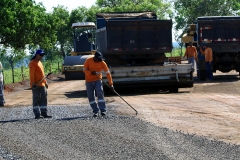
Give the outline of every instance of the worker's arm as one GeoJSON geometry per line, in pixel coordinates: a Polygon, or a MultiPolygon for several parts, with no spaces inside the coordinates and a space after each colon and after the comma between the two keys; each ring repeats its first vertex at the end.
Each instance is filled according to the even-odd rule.
{"type": "Polygon", "coordinates": [[[205,50],[204,52],[200,46],[200,50],[201,54],[205,55],[205,50]]]}
{"type": "Polygon", "coordinates": [[[103,69],[106,74],[106,75],[108,79],[109,85],[112,86],[113,84],[112,77],[110,71],[105,62],[103,62],[103,69]]]}
{"type": "Polygon", "coordinates": [[[212,62],[213,60],[213,56],[212,49],[210,48],[208,48],[209,60],[209,62],[212,62]]]}
{"type": "Polygon", "coordinates": [[[30,88],[32,88],[32,85],[34,84],[34,80],[35,76],[34,78],[35,71],[35,67],[31,62],[29,65],[29,70],[30,84],[30,88]]]}
{"type": "Polygon", "coordinates": [[[89,69],[89,60],[87,59],[84,64],[83,68],[83,72],[88,76],[91,75],[91,71],[89,69]]]}
{"type": "Polygon", "coordinates": [[[198,61],[198,53],[196,47],[194,47],[194,56],[196,61],[198,61]]]}
{"type": "Polygon", "coordinates": [[[187,47],[184,55],[183,58],[187,57],[187,54],[188,50],[187,52],[188,48],[187,47]]]}

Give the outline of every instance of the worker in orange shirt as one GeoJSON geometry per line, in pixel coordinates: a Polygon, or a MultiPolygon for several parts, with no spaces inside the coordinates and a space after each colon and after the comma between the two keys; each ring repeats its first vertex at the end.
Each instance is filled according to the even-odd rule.
{"type": "Polygon", "coordinates": [[[212,81],[213,79],[212,66],[213,56],[212,49],[210,47],[209,48],[205,42],[202,44],[202,45],[205,50],[204,51],[200,48],[201,53],[204,55],[205,55],[206,69],[206,77],[208,81],[212,81]]]}
{"type": "Polygon", "coordinates": [[[47,82],[45,78],[43,65],[42,65],[41,61],[43,57],[46,54],[41,50],[37,50],[34,56],[29,64],[30,83],[30,85],[31,89],[32,87],[33,111],[33,112],[35,116],[35,119],[46,118],[51,118],[52,116],[47,115],[47,90],[48,86],[47,82]]]}
{"type": "Polygon", "coordinates": [[[104,61],[102,53],[97,51],[94,56],[87,59],[84,64],[83,71],[85,74],[86,87],[88,99],[91,107],[93,111],[93,117],[97,117],[98,115],[99,109],[100,111],[102,116],[106,116],[106,106],[105,101],[103,88],[102,83],[102,71],[104,71],[105,72],[108,79],[109,85],[111,88],[111,90],[114,90],[113,85],[111,74],[107,65],[104,61]],[[98,102],[96,102],[95,97],[95,91],[96,93],[98,102]]]}
{"type": "Polygon", "coordinates": [[[195,46],[193,46],[192,42],[189,42],[189,46],[187,47],[183,58],[187,57],[188,59],[188,63],[191,64],[192,64],[192,67],[194,73],[195,64],[195,60],[197,60],[197,51],[195,46]]]}

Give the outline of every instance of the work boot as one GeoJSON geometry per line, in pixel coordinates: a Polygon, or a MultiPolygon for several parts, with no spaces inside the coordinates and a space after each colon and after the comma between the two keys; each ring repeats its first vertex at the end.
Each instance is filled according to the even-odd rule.
{"type": "Polygon", "coordinates": [[[102,117],[103,116],[106,116],[106,112],[101,112],[102,117]]]}
{"type": "Polygon", "coordinates": [[[35,119],[43,119],[44,117],[40,115],[39,116],[35,116],[35,119]]]}
{"type": "Polygon", "coordinates": [[[49,115],[45,115],[42,117],[47,118],[51,118],[53,117],[49,115]]]}
{"type": "Polygon", "coordinates": [[[94,117],[98,117],[98,113],[94,113],[93,116],[94,117]]]}
{"type": "Polygon", "coordinates": [[[48,115],[46,114],[48,113],[44,113],[40,115],[43,116],[45,118],[52,118],[52,116],[48,115]]]}

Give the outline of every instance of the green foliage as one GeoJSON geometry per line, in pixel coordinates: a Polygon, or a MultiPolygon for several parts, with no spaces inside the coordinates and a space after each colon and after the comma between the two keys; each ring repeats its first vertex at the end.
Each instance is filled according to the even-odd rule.
{"type": "Polygon", "coordinates": [[[8,47],[11,47],[17,50],[25,48],[26,44],[32,44],[30,43],[42,45],[46,47],[49,46],[48,41],[53,36],[49,36],[51,27],[48,20],[49,20],[44,8],[40,5],[35,5],[35,2],[31,0],[23,0],[19,1],[15,0],[1,0],[0,5],[0,18],[1,16],[0,23],[0,43],[8,47]]]}
{"type": "Polygon", "coordinates": [[[54,7],[52,15],[54,22],[52,25],[55,25],[56,31],[57,40],[55,43],[56,46],[55,46],[54,50],[59,53],[61,53],[62,57],[66,57],[64,56],[70,51],[71,51],[73,45],[71,40],[71,42],[70,43],[71,33],[72,33],[70,21],[70,15],[66,7],[62,6],[56,6],[58,7],[54,7]]]}
{"type": "Polygon", "coordinates": [[[180,56],[182,57],[184,56],[180,53],[182,53],[184,54],[186,49],[184,48],[183,47],[182,52],[181,52],[181,48],[174,48],[171,53],[165,53],[166,57],[176,57],[180,56]]]}
{"type": "Polygon", "coordinates": [[[213,0],[209,1],[203,0],[177,0],[174,2],[174,6],[176,13],[175,19],[177,23],[176,24],[176,30],[182,29],[186,27],[187,23],[188,24],[194,23],[197,17],[204,16],[226,16],[235,15],[239,14],[240,7],[240,3],[239,0],[213,0]]]}
{"type": "Polygon", "coordinates": [[[132,11],[136,12],[145,11],[152,11],[156,13],[159,19],[162,19],[170,17],[171,19],[172,12],[170,8],[170,3],[165,2],[165,4],[163,0],[97,0],[96,4],[101,8],[101,12],[132,12],[132,11]]]}

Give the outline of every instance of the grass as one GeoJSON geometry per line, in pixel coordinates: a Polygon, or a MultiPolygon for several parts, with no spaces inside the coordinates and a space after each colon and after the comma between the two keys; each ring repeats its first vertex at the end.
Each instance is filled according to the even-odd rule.
{"type": "MultiPolygon", "coordinates": [[[[22,82],[24,80],[29,79],[29,68],[27,67],[23,67],[19,68],[14,68],[14,82],[22,82]]],[[[54,73],[58,73],[61,72],[62,62],[54,62],[52,63],[48,61],[47,62],[43,62],[43,63],[45,74],[48,74],[50,72],[54,73]]],[[[9,84],[13,83],[12,72],[12,70],[10,69],[6,70],[3,70],[4,80],[4,84],[9,84]]]]}

